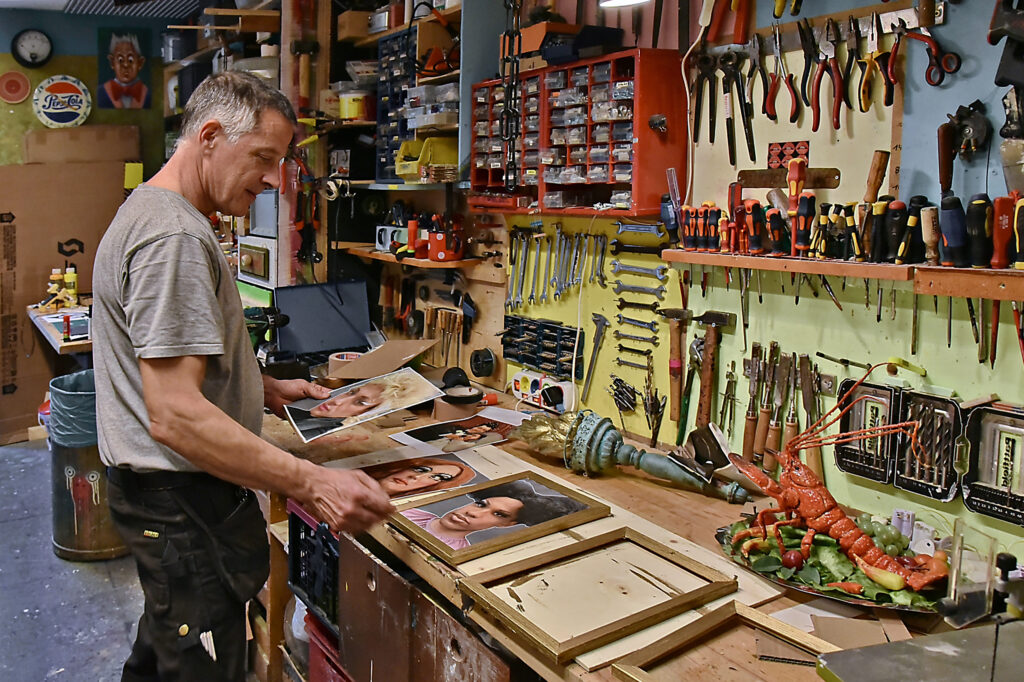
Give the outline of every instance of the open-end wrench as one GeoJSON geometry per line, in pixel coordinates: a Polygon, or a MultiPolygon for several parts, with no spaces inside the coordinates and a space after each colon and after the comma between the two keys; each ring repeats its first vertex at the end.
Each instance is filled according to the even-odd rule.
{"type": "Polygon", "coordinates": [[[585,402],[587,398],[593,378],[596,367],[596,362],[601,343],[606,330],[610,323],[604,316],[598,313],[592,313],[592,319],[596,328],[593,336],[592,347],[592,351],[581,396],[581,402],[585,402]]]}
{"type": "Polygon", "coordinates": [[[660,300],[664,300],[666,289],[663,284],[656,288],[624,284],[619,280],[615,280],[614,294],[621,294],[625,292],[652,295],[656,296],[660,300]]]}
{"type": "Polygon", "coordinates": [[[553,246],[555,262],[550,283],[555,290],[553,296],[558,299],[559,293],[557,284],[558,282],[558,273],[560,265],[561,244],[562,236],[561,227],[560,223],[556,223],[556,232],[553,246]]]}
{"type": "Polygon", "coordinates": [[[667,281],[668,277],[668,265],[659,265],[655,267],[643,267],[624,264],[616,259],[611,262],[611,269],[613,274],[617,274],[621,272],[625,272],[653,277],[658,279],[663,282],[667,281]]]}
{"type": "Polygon", "coordinates": [[[617,255],[620,253],[634,253],[660,255],[663,249],[668,248],[668,244],[649,246],[643,246],[623,243],[616,239],[610,241],[610,250],[612,255],[617,255]]]}
{"type": "Polygon", "coordinates": [[[534,248],[534,270],[530,296],[529,296],[528,300],[531,305],[535,303],[536,299],[536,292],[539,275],[539,268],[541,260],[541,236],[535,236],[531,238],[535,241],[534,248]]]}
{"type": "Polygon", "coordinates": [[[600,245],[600,252],[597,265],[597,277],[599,286],[605,288],[607,285],[606,279],[604,273],[604,266],[605,256],[608,246],[608,239],[606,235],[599,235],[600,245]]]}
{"type": "Polygon", "coordinates": [[[621,358],[616,358],[616,364],[619,366],[630,367],[643,370],[648,370],[648,364],[635,363],[631,361],[624,360],[621,358]]]}
{"type": "Polygon", "coordinates": [[[618,349],[620,352],[634,354],[644,356],[646,357],[651,355],[653,351],[650,349],[643,349],[631,347],[620,343],[618,345],[618,349]]]}
{"type": "Polygon", "coordinates": [[[650,331],[656,334],[658,333],[658,325],[656,321],[647,322],[627,317],[620,313],[617,316],[617,321],[619,324],[623,324],[646,328],[650,331]]]}
{"type": "Polygon", "coordinates": [[[547,294],[551,270],[552,246],[552,242],[551,237],[545,237],[543,238],[546,243],[546,261],[544,278],[542,284],[542,289],[539,298],[539,302],[543,303],[547,301],[547,294]]]}
{"type": "Polygon", "coordinates": [[[650,343],[656,346],[659,344],[658,336],[654,335],[649,337],[629,334],[623,333],[615,329],[614,334],[616,340],[629,340],[650,343]]]}
{"type": "Polygon", "coordinates": [[[518,236],[516,233],[512,233],[510,241],[509,256],[509,275],[507,279],[508,290],[505,302],[505,308],[511,310],[514,297],[514,290],[517,279],[517,274],[516,270],[517,264],[517,251],[516,251],[518,236]]]}
{"type": "Polygon", "coordinates": [[[517,309],[523,304],[523,293],[525,282],[525,273],[527,265],[528,252],[528,242],[525,234],[520,234],[520,251],[518,259],[519,263],[518,282],[516,290],[516,294],[512,302],[512,308],[517,309]]]}
{"type": "Polygon", "coordinates": [[[552,282],[554,289],[553,295],[556,300],[560,298],[562,291],[562,272],[564,260],[564,253],[565,235],[560,232],[557,236],[557,243],[555,247],[556,255],[556,267],[552,282]]]}
{"type": "Polygon", "coordinates": [[[648,234],[658,237],[664,236],[663,226],[661,223],[647,224],[641,224],[625,223],[621,221],[616,221],[617,230],[617,234],[631,233],[648,234]]]}
{"type": "Polygon", "coordinates": [[[594,283],[596,277],[597,267],[597,259],[600,236],[595,235],[593,238],[593,245],[592,249],[593,253],[590,259],[590,273],[588,283],[594,283]]]}
{"type": "Polygon", "coordinates": [[[619,297],[617,306],[619,310],[628,309],[648,310],[653,313],[656,313],[660,306],[659,302],[652,302],[648,304],[632,301],[628,301],[619,297]]]}

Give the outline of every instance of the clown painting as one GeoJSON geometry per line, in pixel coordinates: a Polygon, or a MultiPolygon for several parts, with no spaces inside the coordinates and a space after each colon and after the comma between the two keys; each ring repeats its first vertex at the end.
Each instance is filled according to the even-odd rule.
{"type": "Polygon", "coordinates": [[[99,86],[97,90],[97,104],[99,108],[128,109],[149,109],[151,101],[151,91],[149,87],[149,70],[145,68],[149,49],[149,31],[134,29],[99,29],[99,86]]]}

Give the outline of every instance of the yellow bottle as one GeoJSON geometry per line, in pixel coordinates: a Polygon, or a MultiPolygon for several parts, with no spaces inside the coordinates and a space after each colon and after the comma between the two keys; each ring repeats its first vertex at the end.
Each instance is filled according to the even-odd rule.
{"type": "Polygon", "coordinates": [[[69,306],[78,306],[78,280],[76,268],[72,266],[68,266],[65,271],[63,278],[63,284],[69,298],[69,306]]]}

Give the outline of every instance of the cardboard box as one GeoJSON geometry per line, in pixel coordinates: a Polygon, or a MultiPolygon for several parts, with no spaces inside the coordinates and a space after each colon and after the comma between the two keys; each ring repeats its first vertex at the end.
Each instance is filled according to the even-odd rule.
{"type": "Polygon", "coordinates": [[[0,444],[25,440],[28,427],[37,424],[36,412],[48,389],[49,380],[67,367],[58,365],[58,358],[47,342],[39,336],[27,315],[26,307],[44,298],[48,276],[52,268],[74,265],[79,272],[79,291],[83,293],[91,292],[93,259],[101,237],[124,199],[125,163],[108,161],[95,163],[61,163],[0,166],[0,253],[0,423],[0,444]]]}
{"type": "Polygon", "coordinates": [[[366,37],[368,33],[369,18],[374,12],[350,10],[341,13],[338,17],[337,24],[337,41],[356,39],[366,37]]]}
{"type": "Polygon", "coordinates": [[[25,133],[23,141],[23,162],[27,164],[139,160],[141,156],[140,147],[140,130],[138,126],[116,125],[84,125],[79,127],[62,129],[37,129],[25,133]]]}

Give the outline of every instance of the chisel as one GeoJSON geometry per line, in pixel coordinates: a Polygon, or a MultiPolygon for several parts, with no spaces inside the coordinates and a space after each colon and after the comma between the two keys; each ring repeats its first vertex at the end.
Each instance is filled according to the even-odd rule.
{"type": "MultiPolygon", "coordinates": [[[[818,416],[815,381],[811,362],[808,355],[802,353],[799,357],[800,385],[805,412],[805,428],[810,428],[816,423],[818,416]]],[[[808,467],[823,481],[824,480],[821,447],[815,446],[805,449],[805,461],[808,467]]]]}
{"type": "Polygon", "coordinates": [[[765,362],[765,368],[762,379],[762,397],[757,420],[753,452],[755,463],[763,463],[765,446],[771,416],[772,394],[777,367],[779,343],[772,341],[765,362]]]}
{"type": "Polygon", "coordinates": [[[745,461],[754,462],[754,446],[758,417],[758,398],[760,386],[762,363],[762,351],[761,344],[755,342],[752,346],[750,365],[748,390],[749,400],[745,417],[742,456],[745,461]]]}
{"type": "Polygon", "coordinates": [[[777,458],[769,451],[777,452],[781,446],[781,432],[783,416],[782,412],[790,382],[791,358],[789,354],[782,354],[775,374],[774,407],[766,436],[765,448],[762,468],[770,475],[774,475],[777,468],[777,458]]]}

